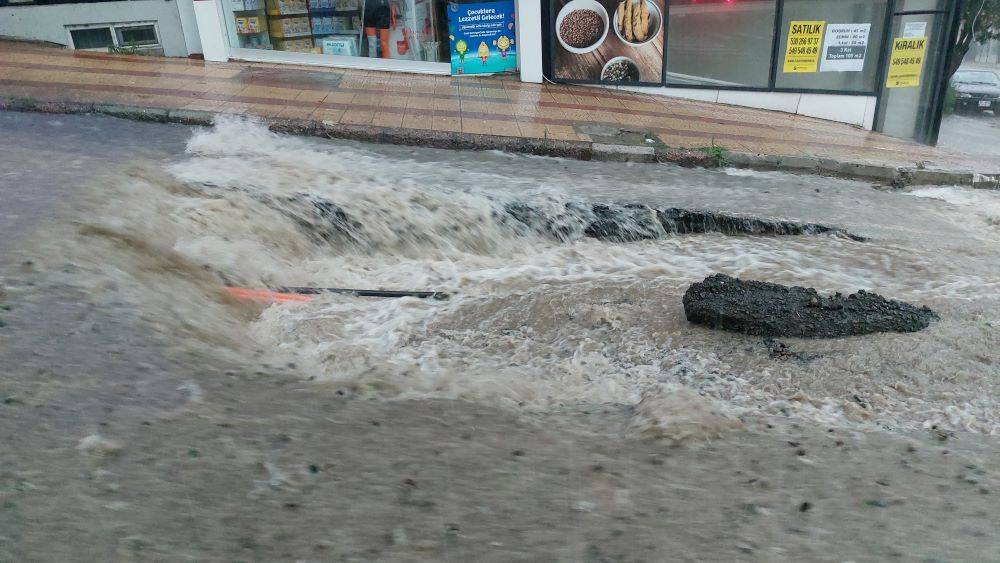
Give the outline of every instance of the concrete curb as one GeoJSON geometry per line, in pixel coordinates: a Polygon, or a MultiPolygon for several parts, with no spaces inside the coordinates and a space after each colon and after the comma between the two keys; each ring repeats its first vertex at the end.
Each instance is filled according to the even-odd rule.
{"type": "Polygon", "coordinates": [[[1000,189],[1000,172],[993,174],[985,174],[967,170],[926,169],[915,166],[911,167],[901,167],[864,163],[858,163],[815,157],[766,155],[734,152],[727,155],[734,167],[760,170],[775,170],[879,181],[898,187],[917,185],[959,185],[985,189],[1000,189]]]}
{"type": "MultiPolygon", "coordinates": [[[[700,151],[550,139],[542,139],[345,124],[299,119],[259,117],[272,131],[289,134],[379,143],[461,150],[494,150],[543,156],[614,162],[671,163],[679,166],[712,168],[717,164],[712,157],[700,151]]],[[[739,168],[768,171],[781,171],[877,181],[899,187],[914,185],[960,185],[988,189],[1000,189],[1000,173],[986,174],[968,170],[944,170],[850,162],[816,157],[765,155],[728,151],[729,165],[739,168]]],[[[219,113],[208,111],[72,102],[51,102],[20,98],[0,97],[0,110],[66,114],[98,114],[139,121],[196,125],[211,125],[219,113]]]]}

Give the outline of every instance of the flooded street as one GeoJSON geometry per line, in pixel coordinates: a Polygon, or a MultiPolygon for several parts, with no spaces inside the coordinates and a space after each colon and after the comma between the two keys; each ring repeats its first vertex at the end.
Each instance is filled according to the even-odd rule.
{"type": "Polygon", "coordinates": [[[1000,192],[940,186],[893,191],[856,181],[737,170],[712,171],[358,144],[279,136],[252,122],[230,119],[208,130],[89,117],[2,113],[0,117],[0,306],[0,398],[0,560],[772,561],[981,560],[998,551],[996,498],[1000,480],[1000,192]],[[845,293],[861,289],[932,308],[941,316],[924,332],[818,340],[781,338],[792,354],[774,354],[775,342],[688,324],[680,299],[689,285],[714,273],[845,293]],[[631,242],[603,241],[585,228],[595,204],[705,210],[838,227],[864,241],[835,233],[787,236],[663,233],[631,242]],[[259,289],[300,286],[447,292],[449,300],[377,299],[325,294],[306,302],[261,305],[233,300],[225,286],[259,289]]]}
{"type": "Polygon", "coordinates": [[[1000,146],[996,141],[1000,133],[1000,119],[991,114],[983,113],[972,115],[949,115],[942,122],[939,138],[938,146],[957,152],[987,157],[1000,155],[1000,146]]]}

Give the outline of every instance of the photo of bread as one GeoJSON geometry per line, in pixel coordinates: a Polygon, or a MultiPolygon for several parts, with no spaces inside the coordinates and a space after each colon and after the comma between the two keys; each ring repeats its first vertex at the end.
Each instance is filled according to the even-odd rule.
{"type": "Polygon", "coordinates": [[[630,22],[631,22],[633,6],[632,8],[632,2],[626,1],[622,3],[625,4],[625,10],[622,24],[620,28],[625,33],[627,40],[631,41],[632,39],[630,22]]]}
{"type": "Polygon", "coordinates": [[[662,25],[662,11],[657,0],[619,0],[615,12],[614,26],[615,32],[622,41],[631,46],[639,46],[644,44],[660,34],[662,25]]]}

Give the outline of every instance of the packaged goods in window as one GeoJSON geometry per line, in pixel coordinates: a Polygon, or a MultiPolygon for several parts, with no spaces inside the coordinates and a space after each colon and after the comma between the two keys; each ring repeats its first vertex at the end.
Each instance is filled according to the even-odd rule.
{"type": "Polygon", "coordinates": [[[304,36],[311,33],[309,21],[308,17],[293,17],[291,18],[275,18],[270,20],[270,31],[272,36],[278,38],[287,38],[304,36]]]}
{"type": "Polygon", "coordinates": [[[359,56],[359,50],[358,37],[354,36],[332,36],[322,40],[322,54],[348,56],[359,56]]]}
{"type": "Polygon", "coordinates": [[[360,29],[360,19],[356,16],[354,17],[346,16],[331,17],[331,24],[332,32],[338,33],[345,32],[356,31],[360,29]]]}
{"type": "Polygon", "coordinates": [[[311,19],[311,29],[314,34],[320,34],[327,33],[328,18],[323,17],[319,17],[313,16],[311,19]]]}
{"type": "Polygon", "coordinates": [[[261,10],[265,8],[265,4],[264,0],[232,0],[232,7],[233,11],[250,11],[261,10]]]}
{"type": "Polygon", "coordinates": [[[251,35],[247,36],[244,46],[248,48],[257,49],[273,49],[272,45],[270,44],[266,35],[260,34],[262,35],[251,35]]]}
{"type": "Polygon", "coordinates": [[[277,50],[291,52],[314,52],[314,47],[313,40],[310,38],[298,38],[294,39],[277,39],[275,43],[275,49],[277,50]]]}
{"type": "Polygon", "coordinates": [[[303,14],[308,12],[306,0],[268,0],[267,5],[267,11],[273,15],[280,15],[303,14]]]}

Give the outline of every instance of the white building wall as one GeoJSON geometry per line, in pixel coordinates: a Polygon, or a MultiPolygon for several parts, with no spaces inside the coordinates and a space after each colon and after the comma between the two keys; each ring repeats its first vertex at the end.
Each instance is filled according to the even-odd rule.
{"type": "Polygon", "coordinates": [[[824,119],[858,126],[870,130],[874,127],[876,100],[875,96],[837,95],[800,93],[739,91],[695,88],[696,89],[660,87],[616,87],[619,89],[657,95],[738,106],[772,110],[824,119]]]}
{"type": "MultiPolygon", "coordinates": [[[[154,21],[157,25],[160,42],[166,56],[187,56],[191,52],[183,30],[177,1],[151,0],[132,0],[132,1],[9,7],[0,8],[0,36],[45,41],[69,46],[71,40],[65,26],[140,21],[154,21]]],[[[197,29],[192,31],[197,36],[197,29]]]]}
{"type": "Polygon", "coordinates": [[[203,53],[195,12],[194,0],[175,0],[178,10],[179,17],[186,46],[187,54],[203,53]]]}

